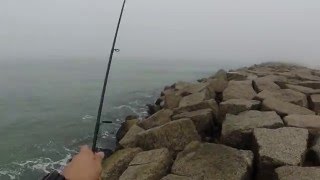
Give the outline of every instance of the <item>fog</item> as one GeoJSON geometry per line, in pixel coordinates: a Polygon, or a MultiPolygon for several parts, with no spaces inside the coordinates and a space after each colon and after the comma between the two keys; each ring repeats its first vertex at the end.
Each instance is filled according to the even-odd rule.
{"type": "MultiPolygon", "coordinates": [[[[281,61],[301,63],[310,66],[319,66],[320,52],[320,25],[319,21],[320,15],[320,1],[316,0],[302,1],[298,0],[221,0],[128,0],[123,19],[117,46],[122,51],[118,56],[124,59],[133,58],[156,60],[167,60],[180,62],[195,61],[199,62],[214,61],[250,63],[255,63],[265,61],[281,61]]],[[[104,59],[108,55],[121,5],[122,0],[0,0],[0,61],[60,60],[77,59],[81,60],[104,59]]]]}

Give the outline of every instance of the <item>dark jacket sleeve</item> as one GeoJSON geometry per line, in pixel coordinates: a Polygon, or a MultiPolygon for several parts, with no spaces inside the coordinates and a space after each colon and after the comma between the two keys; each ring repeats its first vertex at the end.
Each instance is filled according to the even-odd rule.
{"type": "Polygon", "coordinates": [[[55,171],[51,173],[46,175],[42,180],[66,180],[65,177],[60,174],[56,171],[55,171]]]}

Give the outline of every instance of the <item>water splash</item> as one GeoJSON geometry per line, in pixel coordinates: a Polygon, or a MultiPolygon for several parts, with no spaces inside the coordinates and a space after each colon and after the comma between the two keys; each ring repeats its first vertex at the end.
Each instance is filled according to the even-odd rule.
{"type": "MultiPolygon", "coordinates": [[[[76,149],[78,148],[78,145],[82,145],[92,138],[90,135],[86,135],[81,138],[75,139],[71,141],[70,147],[57,148],[55,142],[48,140],[48,143],[46,145],[42,145],[36,144],[32,146],[39,151],[57,154],[62,158],[54,159],[51,157],[39,157],[18,162],[16,161],[6,165],[0,166],[0,179],[4,180],[8,179],[13,180],[21,179],[25,172],[30,172],[38,174],[43,174],[51,172],[55,170],[59,171],[65,166],[67,162],[73,155],[77,153],[76,149]]],[[[115,120],[112,126],[113,129],[107,130],[102,132],[102,138],[109,139],[115,139],[115,132],[120,126],[123,120],[125,115],[134,114],[141,118],[147,115],[147,109],[145,105],[152,96],[147,94],[140,93],[135,99],[137,99],[121,105],[113,107],[111,113],[114,117],[111,118],[115,120]]],[[[81,117],[82,122],[87,123],[88,121],[92,121],[95,117],[86,113],[85,115],[81,117]]]]}

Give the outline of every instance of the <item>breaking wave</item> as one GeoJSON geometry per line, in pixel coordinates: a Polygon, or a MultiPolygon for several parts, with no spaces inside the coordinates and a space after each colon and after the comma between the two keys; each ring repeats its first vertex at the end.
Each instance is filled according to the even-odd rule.
{"type": "MultiPolygon", "coordinates": [[[[86,135],[81,138],[75,139],[70,142],[72,143],[71,147],[75,147],[74,149],[65,147],[61,148],[54,146],[58,146],[54,142],[50,141],[45,145],[34,145],[33,147],[42,152],[49,152],[58,154],[59,158],[58,157],[55,159],[51,157],[40,157],[19,162],[16,161],[9,164],[1,165],[0,168],[0,180],[18,180],[23,178],[27,174],[36,177],[40,177],[46,174],[55,170],[60,171],[65,166],[67,162],[73,155],[77,153],[76,149],[80,144],[87,143],[91,136],[86,135]]],[[[113,122],[113,129],[109,130],[105,130],[101,132],[102,139],[103,138],[115,139],[115,133],[120,126],[121,123],[125,117],[125,115],[136,115],[141,118],[147,115],[147,109],[145,104],[153,102],[151,99],[153,96],[149,94],[144,94],[140,93],[134,100],[124,104],[113,107],[111,111],[113,122]]],[[[82,122],[86,122],[95,120],[95,116],[87,114],[81,117],[82,122]]]]}
{"type": "Polygon", "coordinates": [[[118,109],[119,110],[123,109],[127,109],[131,111],[135,115],[140,116],[138,117],[145,115],[147,112],[145,108],[137,108],[133,106],[127,105],[119,105],[121,106],[114,107],[114,109],[118,109]]]}
{"type": "Polygon", "coordinates": [[[55,170],[59,172],[60,172],[67,162],[72,156],[75,152],[76,151],[64,147],[65,153],[66,154],[64,158],[55,161],[50,158],[46,157],[41,157],[19,162],[13,162],[4,166],[5,167],[0,167],[0,179],[3,180],[8,179],[12,180],[21,179],[23,175],[24,174],[28,172],[33,172],[39,174],[39,176],[41,176],[47,173],[51,172],[55,170]]]}

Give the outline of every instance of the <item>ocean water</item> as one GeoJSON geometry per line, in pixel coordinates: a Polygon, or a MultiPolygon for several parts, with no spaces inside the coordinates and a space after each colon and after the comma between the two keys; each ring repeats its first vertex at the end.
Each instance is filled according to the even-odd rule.
{"type": "MultiPolygon", "coordinates": [[[[32,180],[41,178],[45,173],[61,168],[72,155],[77,152],[79,146],[85,144],[91,144],[92,136],[106,63],[106,60],[48,60],[42,61],[24,60],[26,61],[7,62],[9,61],[0,62],[0,180],[15,179],[32,180]]],[[[115,134],[126,115],[135,114],[142,117],[147,114],[145,104],[153,102],[165,85],[170,85],[179,80],[191,81],[203,77],[209,76],[222,67],[214,62],[201,63],[194,61],[180,63],[176,61],[144,60],[126,58],[120,59],[116,58],[112,69],[105,107],[103,113],[103,119],[112,120],[113,124],[103,126],[100,134],[99,145],[103,147],[114,148],[115,134]]],[[[225,68],[230,67],[225,64],[225,68]]]]}

